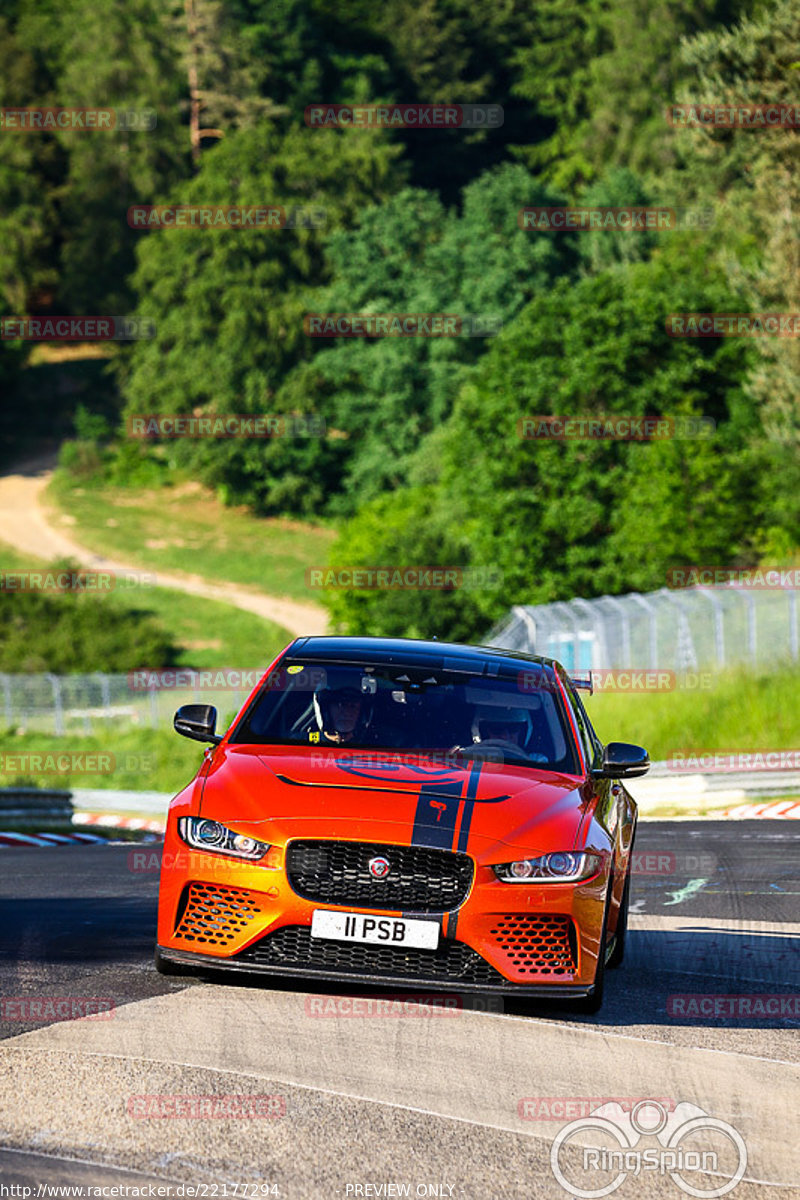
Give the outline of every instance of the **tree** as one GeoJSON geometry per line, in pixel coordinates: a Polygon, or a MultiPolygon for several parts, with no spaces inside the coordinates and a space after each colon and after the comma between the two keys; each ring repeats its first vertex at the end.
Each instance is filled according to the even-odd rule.
{"type": "MultiPolygon", "coordinates": [[[[714,197],[717,223],[726,230],[725,247],[718,259],[734,288],[746,295],[745,311],[800,312],[800,153],[796,128],[717,129],[700,127],[679,129],[679,163],[671,186],[691,196],[714,197]]],[[[680,100],[735,106],[795,105],[800,73],[800,11],[791,0],[775,0],[739,22],[734,28],[709,31],[684,44],[680,55],[687,79],[680,100]]],[[[765,502],[771,513],[763,534],[765,547],[786,555],[797,543],[800,515],[797,464],[800,459],[800,401],[796,384],[800,374],[800,342],[795,338],[758,338],[757,355],[746,388],[760,411],[767,443],[760,447],[765,502]]]]}
{"type": "Polygon", "coordinates": [[[160,8],[153,0],[129,0],[123,5],[97,6],[89,0],[81,0],[66,34],[65,64],[59,78],[60,103],[82,106],[156,110],[158,124],[154,130],[113,131],[84,134],[66,132],[55,135],[69,156],[69,169],[59,207],[62,229],[60,294],[65,311],[126,313],[131,299],[125,280],[133,267],[137,234],[126,223],[127,208],[134,203],[152,203],[188,171],[178,100],[181,83],[175,46],[165,37],[160,8]]]}
{"type": "MultiPolygon", "coordinates": [[[[693,555],[700,561],[730,561],[733,554],[753,557],[759,514],[757,488],[746,469],[759,421],[741,386],[754,351],[736,339],[704,340],[666,337],[665,320],[668,311],[724,311],[736,303],[719,272],[707,278],[704,244],[680,234],[673,241],[651,261],[615,267],[574,283],[564,278],[525,307],[461,387],[451,418],[436,438],[421,499],[403,491],[368,507],[343,531],[332,561],[372,566],[393,550],[406,555],[433,532],[435,563],[463,562],[486,579],[453,616],[451,598],[426,595],[428,618],[441,635],[451,636],[449,624],[478,637],[511,606],[664,585],[666,568],[693,555]],[[713,438],[641,445],[626,441],[527,439],[520,421],[547,414],[594,416],[605,414],[703,416],[718,424],[713,438]]],[[[376,626],[416,621],[416,596],[376,593],[367,598],[332,600],[332,610],[352,632],[364,610],[376,626]]]]}
{"type": "MultiPolygon", "coordinates": [[[[281,410],[275,392],[291,367],[311,353],[303,325],[312,289],[326,277],[322,246],[327,228],[299,224],[296,228],[237,230],[190,228],[143,233],[134,285],[139,297],[138,313],[155,321],[155,338],[134,344],[120,367],[128,414],[200,412],[267,414],[291,411],[307,413],[314,408],[306,397],[281,410]]],[[[284,132],[266,124],[236,131],[203,155],[198,176],[174,198],[189,204],[283,205],[288,211],[323,209],[330,229],[353,220],[357,211],[388,195],[402,175],[395,162],[399,151],[370,134],[336,135],[320,143],[316,155],[308,155],[306,133],[291,128],[284,132]]],[[[268,442],[254,441],[179,441],[171,444],[171,454],[208,482],[224,486],[224,495],[259,506],[272,485],[271,456],[277,452],[268,442]]],[[[291,472],[311,472],[310,490],[317,486],[337,448],[318,438],[291,444],[291,472]],[[322,457],[314,481],[314,455],[322,457]]]]}
{"type": "MultiPolygon", "coordinates": [[[[325,249],[332,282],[314,303],[316,312],[385,313],[447,313],[509,320],[576,260],[573,238],[525,232],[517,227],[517,212],[526,204],[548,204],[559,200],[541,189],[524,167],[507,165],[484,173],[464,190],[461,212],[447,210],[433,194],[408,188],[382,206],[365,211],[356,230],[335,232],[325,249]]],[[[346,476],[328,508],[348,513],[383,490],[403,485],[422,438],[447,418],[458,389],[493,339],[465,336],[453,338],[396,337],[339,339],[323,346],[310,362],[299,368],[305,393],[346,438],[346,476]]],[[[289,379],[286,388],[300,390],[296,379],[289,379]]]]}

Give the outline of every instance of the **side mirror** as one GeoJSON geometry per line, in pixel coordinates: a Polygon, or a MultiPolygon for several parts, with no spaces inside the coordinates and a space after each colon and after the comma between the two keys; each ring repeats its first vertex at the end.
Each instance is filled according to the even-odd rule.
{"type": "Polygon", "coordinates": [[[647,751],[639,746],[627,743],[611,742],[605,747],[601,768],[594,773],[599,777],[615,779],[640,777],[646,774],[650,767],[650,760],[647,751]]]}
{"type": "Polygon", "coordinates": [[[215,707],[208,705],[190,704],[179,707],[174,717],[174,729],[180,734],[191,739],[203,742],[217,744],[222,741],[222,736],[216,733],[217,711],[215,707]]]}

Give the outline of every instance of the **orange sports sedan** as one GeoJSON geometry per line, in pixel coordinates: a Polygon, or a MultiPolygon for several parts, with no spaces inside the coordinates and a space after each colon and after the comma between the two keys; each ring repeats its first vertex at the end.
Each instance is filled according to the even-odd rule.
{"type": "Polygon", "coordinates": [[[600,744],[570,676],[553,660],[489,648],[418,640],[358,637],[304,637],[293,641],[270,667],[224,735],[216,733],[216,709],[205,705],[184,705],[174,717],[177,732],[210,745],[197,776],[170,804],[161,869],[156,967],[166,975],[211,968],[383,985],[569,1000],[588,1012],[600,1008],[605,970],[623,961],[637,807],[620,780],[647,772],[647,751],[625,743],[600,744]]]}

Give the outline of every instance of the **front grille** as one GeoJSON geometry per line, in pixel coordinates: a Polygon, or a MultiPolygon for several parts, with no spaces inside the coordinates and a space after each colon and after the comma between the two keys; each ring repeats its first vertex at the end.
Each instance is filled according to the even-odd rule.
{"type": "Polygon", "coordinates": [[[259,913],[258,894],[247,890],[195,882],[191,882],[182,894],[178,920],[174,936],[188,942],[219,945],[226,945],[240,937],[259,913]]]}
{"type": "Polygon", "coordinates": [[[251,945],[236,956],[236,961],[261,966],[293,968],[312,974],[316,971],[344,974],[379,976],[403,980],[445,981],[506,986],[508,981],[477,953],[463,943],[443,940],[436,951],[333,941],[311,937],[309,926],[285,926],[251,945]]]}
{"type": "Polygon", "coordinates": [[[574,927],[570,918],[560,913],[546,916],[508,915],[499,919],[490,932],[505,951],[509,965],[522,974],[555,975],[572,974],[576,969],[577,949],[574,927]]]}
{"type": "Polygon", "coordinates": [[[297,894],[314,902],[407,912],[440,913],[453,910],[464,902],[471,886],[474,872],[473,860],[466,855],[438,849],[375,843],[303,840],[291,842],[287,850],[286,867],[290,885],[297,894]],[[368,864],[374,857],[383,857],[390,863],[390,870],[384,879],[376,879],[369,873],[368,864]]]}

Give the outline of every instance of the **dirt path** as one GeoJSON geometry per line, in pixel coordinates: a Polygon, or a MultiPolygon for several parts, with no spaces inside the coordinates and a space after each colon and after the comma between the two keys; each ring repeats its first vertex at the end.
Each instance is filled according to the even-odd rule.
{"type": "MultiPolygon", "coordinates": [[[[21,552],[49,561],[58,558],[68,557],[87,567],[118,572],[142,572],[144,568],[105,557],[78,544],[65,531],[54,526],[42,507],[41,497],[52,476],[54,464],[53,455],[19,464],[13,471],[0,476],[0,539],[21,552]]],[[[224,602],[278,624],[294,635],[313,635],[327,632],[327,615],[321,607],[267,595],[241,585],[211,582],[201,577],[180,572],[167,574],[160,571],[152,573],[157,585],[205,598],[224,602]]]]}

